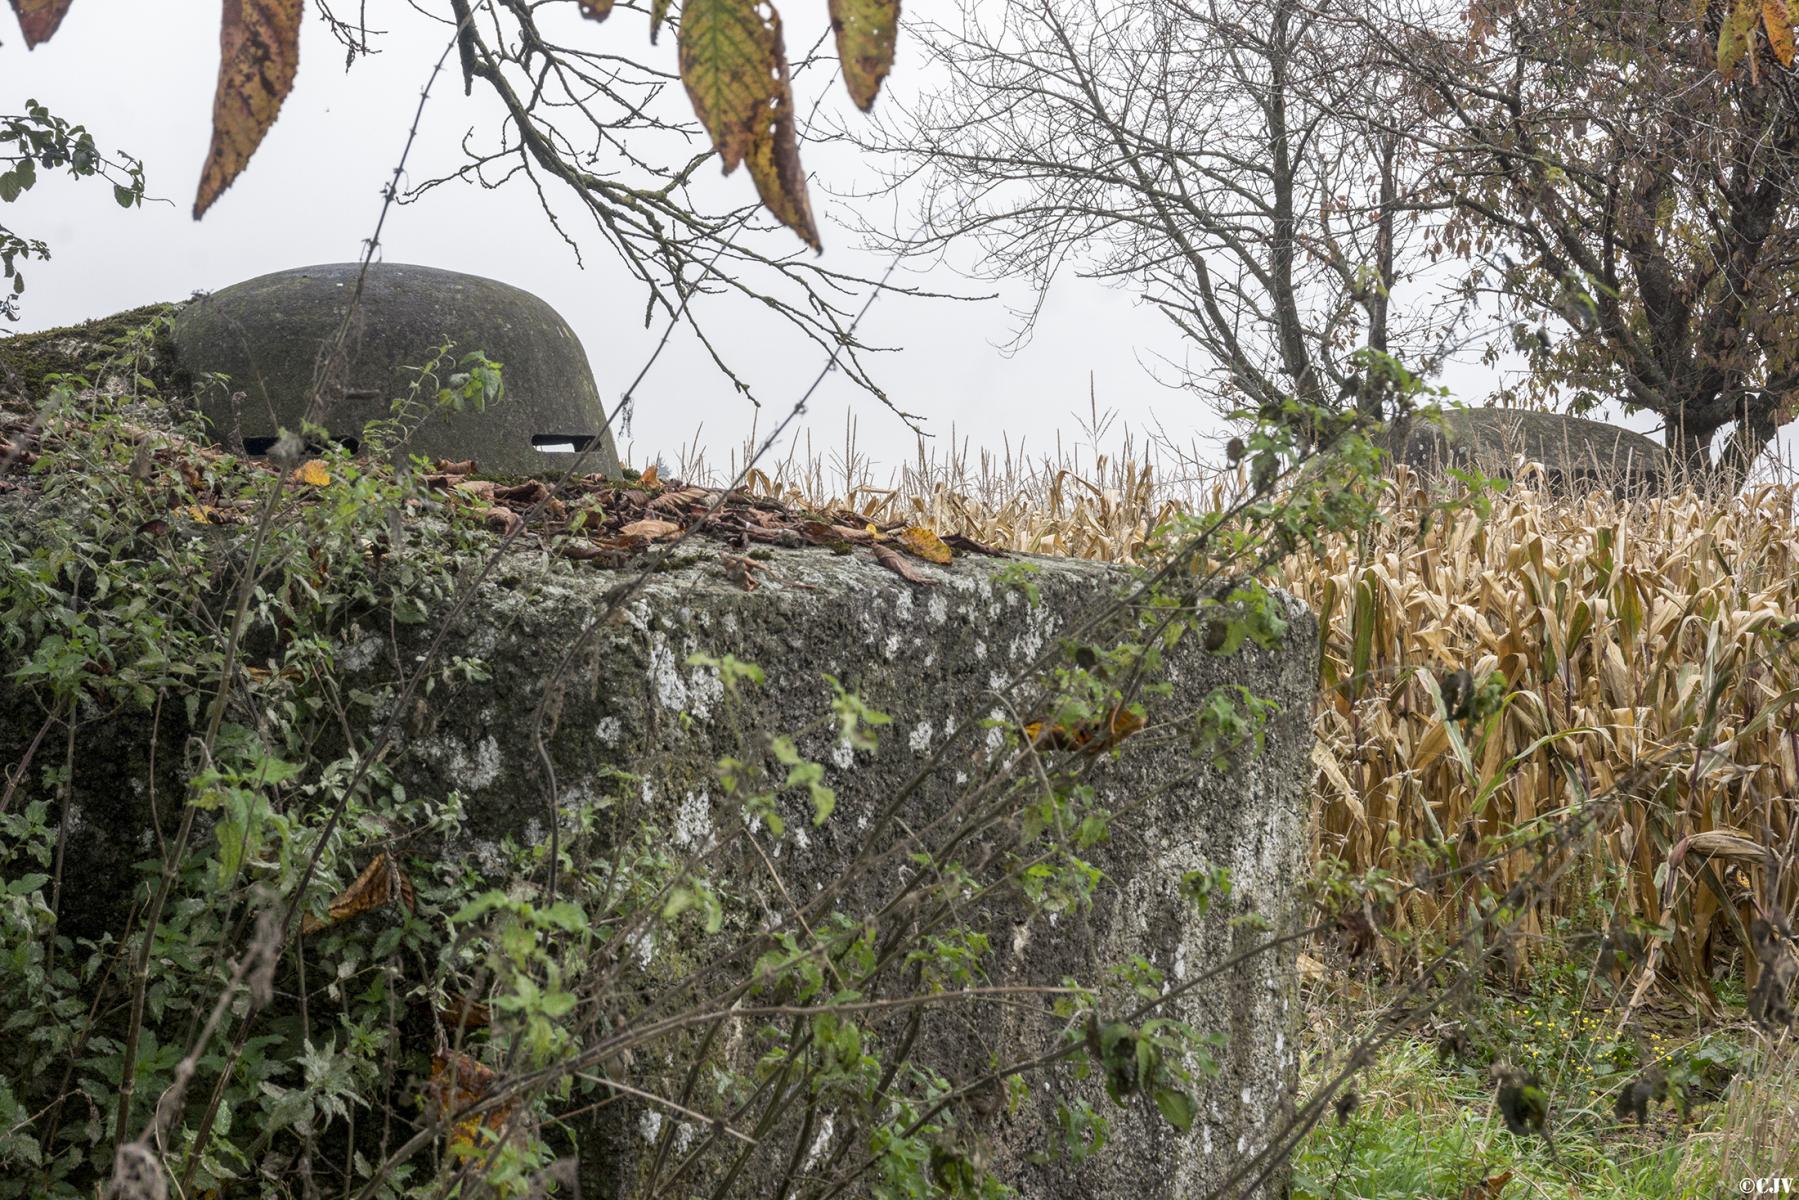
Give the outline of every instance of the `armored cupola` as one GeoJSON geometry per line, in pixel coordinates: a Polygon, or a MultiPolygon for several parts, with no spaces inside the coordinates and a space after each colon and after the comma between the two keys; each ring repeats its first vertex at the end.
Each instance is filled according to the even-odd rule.
{"type": "Polygon", "coordinates": [[[178,365],[197,380],[200,405],[220,442],[238,453],[266,454],[282,428],[299,431],[303,417],[326,430],[334,441],[356,447],[368,422],[392,416],[395,399],[407,396],[421,367],[447,342],[454,347],[438,372],[445,382],[462,356],[477,350],[503,365],[504,397],[483,409],[426,406],[406,444],[410,452],[444,459],[474,459],[483,473],[542,474],[562,471],[578,462],[581,471],[617,475],[617,454],[589,363],[573,330],[549,304],[524,290],[487,278],[424,266],[372,263],[352,312],[360,263],[319,265],[271,273],[221,289],[187,304],[174,321],[173,340],[178,365]],[[329,355],[347,315],[349,322],[341,354],[329,355]]]}

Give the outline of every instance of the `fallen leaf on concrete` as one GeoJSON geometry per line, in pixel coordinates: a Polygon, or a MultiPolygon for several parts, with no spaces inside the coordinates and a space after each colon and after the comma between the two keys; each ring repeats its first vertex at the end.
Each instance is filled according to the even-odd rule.
{"type": "Polygon", "coordinates": [[[761,584],[754,576],[755,572],[764,569],[764,563],[745,557],[721,554],[720,561],[725,567],[727,575],[740,584],[745,591],[753,591],[761,584]]]}
{"type": "Polygon", "coordinates": [[[617,551],[593,541],[587,540],[570,539],[556,542],[556,551],[560,556],[577,561],[585,561],[614,556],[617,551]]]}
{"type": "Polygon", "coordinates": [[[887,545],[876,543],[871,546],[878,561],[887,568],[911,583],[933,587],[937,582],[919,573],[905,557],[887,545]]]}
{"type": "Polygon", "coordinates": [[[666,491],[649,502],[647,508],[652,511],[660,509],[673,510],[701,501],[708,500],[713,494],[704,488],[690,486],[670,491],[666,491]]]}
{"type": "Polygon", "coordinates": [[[646,518],[632,522],[621,527],[619,533],[629,537],[640,537],[652,540],[660,540],[679,535],[682,531],[682,526],[676,522],[652,518],[646,518]]]}
{"type": "Polygon", "coordinates": [[[1005,552],[960,534],[950,534],[944,536],[942,540],[955,551],[973,553],[993,557],[1006,557],[1005,552]]]}
{"type": "Polygon", "coordinates": [[[921,526],[911,526],[898,533],[897,539],[902,547],[919,558],[940,565],[948,565],[953,557],[950,547],[932,531],[921,526]]]}
{"type": "Polygon", "coordinates": [[[492,481],[478,480],[452,480],[455,493],[460,496],[491,502],[495,499],[496,486],[492,481]]]}
{"type": "Polygon", "coordinates": [[[551,490],[540,480],[532,479],[515,485],[494,487],[491,492],[493,499],[516,505],[531,506],[548,499],[551,490]]]}
{"type": "Polygon", "coordinates": [[[481,516],[488,526],[504,536],[524,529],[525,525],[523,518],[510,509],[496,506],[481,509],[481,516]]]}

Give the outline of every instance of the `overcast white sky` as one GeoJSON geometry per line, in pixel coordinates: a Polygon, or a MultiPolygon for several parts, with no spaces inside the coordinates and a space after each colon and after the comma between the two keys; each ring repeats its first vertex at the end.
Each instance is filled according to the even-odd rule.
{"type": "MultiPolygon", "coordinates": [[[[381,5],[382,53],[343,71],[343,50],[309,8],[296,87],[252,164],[200,223],[188,214],[206,148],[217,60],[218,8],[185,0],[76,0],[57,37],[28,53],[9,16],[0,17],[0,108],[15,110],[29,97],[90,128],[103,148],[127,150],[146,161],[150,192],[171,202],[120,211],[104,186],[49,176],[4,214],[9,227],[49,241],[54,259],[30,266],[19,331],[56,326],[294,266],[356,259],[379,209],[381,187],[396,161],[423,82],[444,46],[443,30],[402,5],[381,5]]],[[[883,297],[864,326],[869,339],[899,348],[877,360],[877,374],[900,407],[925,415],[941,446],[953,429],[976,446],[1052,447],[1058,432],[1077,441],[1091,374],[1100,404],[1140,431],[1155,421],[1177,438],[1210,437],[1214,420],[1199,400],[1156,384],[1142,364],[1157,353],[1181,353],[1164,320],[1123,293],[1068,277],[1054,290],[1031,344],[1009,358],[999,348],[1014,330],[1006,302],[1024,303],[1023,292],[979,305],[883,297]]],[[[567,224],[588,251],[584,270],[544,219],[530,190],[452,185],[391,214],[382,257],[489,275],[542,295],[569,320],[585,344],[603,395],[611,404],[643,363],[659,331],[643,328],[644,294],[573,220],[567,224]]],[[[719,459],[743,438],[753,415],[687,335],[678,338],[641,389],[628,457],[640,462],[698,439],[719,459]]],[[[914,440],[901,423],[843,380],[830,380],[811,404],[809,424],[820,447],[841,445],[846,411],[857,414],[861,449],[889,462],[911,455],[914,440]]],[[[465,99],[457,74],[445,73],[426,111],[411,177],[438,175],[462,160],[458,142],[470,128],[493,129],[496,105],[480,93],[465,99]]],[[[807,155],[829,265],[878,275],[885,262],[858,250],[824,191],[852,192],[870,181],[852,155],[813,147],[807,155]]],[[[757,335],[741,342],[747,372],[772,410],[784,411],[822,366],[823,352],[796,337],[757,335]]],[[[578,27],[575,35],[615,42],[624,53],[675,56],[671,38],[648,48],[642,14],[621,9],[606,25],[578,27]]],[[[824,6],[807,4],[790,16],[789,44],[809,42],[824,6]]],[[[1489,376],[1464,367],[1447,377],[1462,399],[1477,400],[1489,376]]],[[[939,290],[989,291],[943,267],[920,281],[939,290]]],[[[795,82],[803,111],[827,81],[815,72],[795,82]]],[[[889,88],[908,86],[905,46],[889,88]]],[[[717,326],[736,315],[716,306],[703,315],[717,326]]],[[[750,194],[751,182],[740,174],[727,183],[750,194]]]]}

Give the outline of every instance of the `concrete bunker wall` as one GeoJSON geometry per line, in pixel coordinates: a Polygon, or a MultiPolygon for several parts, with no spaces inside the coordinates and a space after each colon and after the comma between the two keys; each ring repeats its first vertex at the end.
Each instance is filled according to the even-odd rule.
{"type": "MultiPolygon", "coordinates": [[[[757,566],[755,591],[726,576],[713,554],[652,577],[570,663],[545,709],[544,742],[561,810],[629,788],[635,801],[659,813],[672,848],[702,846],[728,816],[717,801],[716,760],[757,734],[815,730],[798,748],[826,765],[837,808],[820,828],[796,807],[778,861],[787,890],[815,893],[862,847],[873,814],[912,786],[902,814],[924,822],[1002,735],[979,724],[1005,711],[1001,696],[1014,673],[1124,583],[1120,572],[1089,563],[1028,559],[1037,604],[1014,581],[1019,561],[963,557],[947,568],[919,566],[933,586],[909,584],[864,555],[778,550],[757,566]],[[874,752],[853,750],[830,731],[828,674],[894,718],[874,752]],[[729,706],[716,672],[688,662],[692,653],[731,654],[766,672],[749,705],[729,706]],[[974,727],[966,748],[929,764],[946,735],[974,727]]],[[[1093,908],[1027,930],[1003,903],[982,913],[992,943],[987,982],[1052,981],[1142,956],[1166,972],[1169,986],[1213,970],[1271,936],[1247,915],[1280,932],[1298,926],[1317,638],[1313,618],[1292,603],[1284,648],[1213,657],[1188,638],[1170,658],[1173,695],[1153,701],[1151,716],[1192,711],[1215,686],[1238,683],[1280,705],[1261,755],[1218,773],[1167,740],[1125,741],[1116,760],[1098,762],[1092,781],[1111,808],[1127,812],[1092,858],[1108,877],[1093,908]],[[1183,873],[1211,865],[1232,870],[1233,895],[1203,918],[1178,891],[1183,873]]],[[[546,680],[625,574],[517,555],[449,632],[443,654],[481,659],[491,674],[419,701],[404,752],[388,766],[410,792],[463,793],[468,822],[441,852],[463,856],[488,875],[504,871],[503,841],[542,843],[549,818],[549,779],[534,731],[546,680]]],[[[1080,1166],[1032,1161],[1053,1139],[1052,1102],[1036,1093],[1021,1111],[993,1118],[994,1169],[1027,1197],[1173,1200],[1204,1195],[1281,1128],[1297,1085],[1296,1001],[1292,949],[1254,955],[1196,990],[1177,1014],[1226,1038],[1190,1135],[1177,1135],[1148,1108],[1125,1113],[1093,1091],[1114,1122],[1111,1145],[1080,1166]]],[[[70,891],[111,888],[119,863],[139,856],[145,830],[123,817],[103,770],[77,773],[70,891]]],[[[972,1030],[952,1014],[933,1015],[914,1055],[954,1079],[1055,1047],[1044,1020],[1015,1016],[972,1030]]],[[[584,1195],[639,1197],[659,1121],[639,1108],[615,1104],[583,1150],[584,1195]]],[[[376,686],[417,664],[421,636],[372,619],[342,646],[344,687],[376,686]]],[[[784,906],[760,870],[746,863],[739,883],[773,923],[784,906]]],[[[632,1068],[645,1088],[679,1088],[650,1054],[632,1068]]],[[[110,752],[123,764],[142,757],[125,730],[110,752]]],[[[0,759],[19,755],[11,734],[0,737],[0,759]]],[[[1279,1172],[1261,1194],[1279,1195],[1279,1172]]]]}

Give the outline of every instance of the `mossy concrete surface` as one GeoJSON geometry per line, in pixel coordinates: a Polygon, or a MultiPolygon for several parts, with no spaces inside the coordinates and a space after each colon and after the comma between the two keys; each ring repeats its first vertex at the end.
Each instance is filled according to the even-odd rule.
{"type": "Polygon", "coordinates": [[[1583,493],[1592,487],[1617,488],[1627,493],[1660,491],[1669,479],[1667,452],[1657,441],[1613,424],[1558,413],[1490,408],[1445,409],[1441,426],[1419,417],[1402,420],[1387,436],[1387,447],[1398,460],[1430,473],[1448,466],[1464,469],[1475,467],[1492,476],[1515,478],[1521,463],[1542,463],[1550,491],[1560,494],[1583,493]]]}
{"type": "MultiPolygon", "coordinates": [[[[741,818],[718,801],[719,757],[747,754],[768,735],[815,729],[797,748],[824,765],[837,807],[821,827],[796,799],[774,862],[781,882],[747,851],[725,860],[733,902],[722,939],[781,922],[792,897],[815,895],[867,846],[874,816],[925,771],[900,813],[907,828],[927,827],[1002,740],[983,720],[1005,716],[1005,682],[1126,581],[1116,569],[1068,560],[1028,559],[1039,604],[1014,582],[1019,561],[964,556],[948,567],[917,565],[934,586],[907,583],[865,555],[782,549],[759,563],[750,592],[710,553],[650,578],[584,643],[579,634],[629,576],[540,556],[513,555],[448,632],[441,654],[481,659],[491,678],[436,690],[404,715],[408,736],[388,766],[412,795],[464,793],[467,825],[440,853],[462,857],[505,884],[504,839],[541,844],[551,823],[590,803],[652,819],[674,853],[699,852],[741,818]],[[874,751],[853,750],[828,728],[830,675],[892,718],[874,751]],[[757,663],[767,680],[734,705],[713,669],[688,663],[696,652],[757,663]],[[933,764],[932,756],[956,730],[970,734],[933,764]]],[[[1142,735],[1097,764],[1089,780],[1115,816],[1109,839],[1090,854],[1107,876],[1092,908],[1026,926],[1014,901],[978,905],[971,920],[992,940],[984,984],[1102,982],[1106,967],[1143,956],[1176,987],[1243,955],[1169,1011],[1225,1038],[1190,1134],[1176,1134],[1145,1100],[1121,1110],[1087,1082],[1094,1105],[1111,1119],[1111,1144],[1079,1166],[1058,1156],[1053,1099],[1037,1081],[1020,1109],[983,1118],[994,1170],[1032,1200],[1184,1200],[1205,1195],[1282,1128],[1296,1087],[1296,1000],[1293,948],[1245,953],[1302,923],[1303,823],[1317,667],[1316,622],[1289,601],[1285,648],[1215,657],[1188,638],[1169,658],[1172,695],[1151,700],[1151,723],[1193,711],[1217,685],[1240,684],[1280,705],[1262,752],[1223,772],[1193,761],[1182,739],[1142,735]],[[1184,873],[1227,866],[1234,890],[1203,918],[1179,891],[1184,873]]],[[[86,732],[71,805],[67,907],[118,901],[125,862],[148,855],[146,723],[117,723],[103,734],[86,732]]],[[[1061,1045],[1044,998],[1012,1005],[932,1007],[912,1058],[954,1079],[978,1078],[994,1062],[1018,1062],[1061,1045]]],[[[604,1107],[582,1143],[586,1196],[642,1197],[657,1135],[673,1120],[677,1149],[704,1131],[627,1098],[604,1107]]],[[[374,617],[341,644],[343,687],[376,690],[415,668],[441,616],[411,630],[374,617]]],[[[781,1176],[794,1132],[774,1129],[732,1194],[752,1195],[781,1176]]],[[[41,718],[0,689],[0,762],[16,762],[41,718]]],[[[649,1051],[630,1068],[639,1088],[679,1095],[685,1068],[649,1051]]],[[[652,975],[675,978],[704,948],[672,942],[638,947],[652,975]]],[[[861,919],[895,884],[891,874],[848,889],[838,908],[861,919]]],[[[718,1049],[747,1071],[757,1050],[746,1026],[718,1049]]],[[[1280,1195],[1280,1172],[1255,1195],[1280,1195]]],[[[689,1176],[680,1194],[709,1192],[689,1176]]]]}

